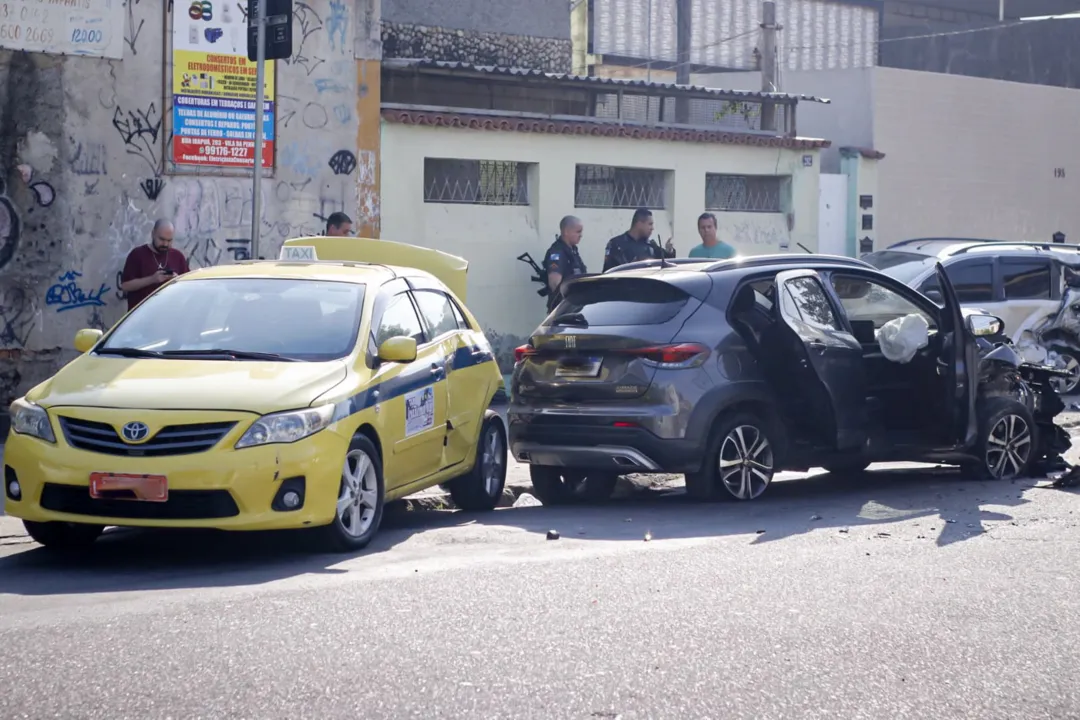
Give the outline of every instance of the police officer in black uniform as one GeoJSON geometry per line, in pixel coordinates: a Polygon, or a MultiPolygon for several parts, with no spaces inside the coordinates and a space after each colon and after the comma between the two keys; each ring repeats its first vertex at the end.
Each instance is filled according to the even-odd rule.
{"type": "Polygon", "coordinates": [[[546,271],[549,292],[547,302],[547,311],[551,312],[563,298],[559,288],[563,280],[587,273],[586,267],[579,254],[578,247],[583,231],[582,221],[574,216],[566,216],[560,222],[560,234],[547,251],[542,265],[546,271]]]}
{"type": "Polygon", "coordinates": [[[610,239],[606,247],[603,272],[619,265],[651,259],[672,258],[677,254],[670,238],[662,249],[656,241],[649,240],[654,228],[653,214],[646,208],[640,208],[634,211],[631,227],[626,233],[610,239]]]}

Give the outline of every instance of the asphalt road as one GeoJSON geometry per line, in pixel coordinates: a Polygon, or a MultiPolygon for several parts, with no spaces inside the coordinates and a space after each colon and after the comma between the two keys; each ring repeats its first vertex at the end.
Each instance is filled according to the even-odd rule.
{"type": "Polygon", "coordinates": [[[953,471],[874,471],[860,480],[787,477],[755,504],[693,506],[679,492],[651,493],[589,509],[515,508],[484,515],[426,511],[397,514],[368,552],[354,556],[313,555],[297,547],[298,535],[179,535],[125,531],[109,532],[87,563],[61,564],[22,537],[9,536],[0,552],[0,718],[590,718],[1009,718],[1080,718],[1080,611],[1077,607],[1080,493],[1023,483],[963,481],[953,471]]]}

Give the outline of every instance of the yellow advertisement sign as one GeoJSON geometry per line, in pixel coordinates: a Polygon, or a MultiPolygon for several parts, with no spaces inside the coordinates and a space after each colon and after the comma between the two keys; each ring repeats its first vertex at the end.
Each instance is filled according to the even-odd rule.
{"type": "MultiPolygon", "coordinates": [[[[173,94],[194,95],[202,97],[239,99],[253,101],[256,95],[256,63],[248,61],[245,56],[230,54],[226,55],[197,51],[175,49],[173,55],[173,94]]],[[[273,102],[275,93],[274,80],[274,61],[267,61],[265,69],[265,99],[273,102]]]]}

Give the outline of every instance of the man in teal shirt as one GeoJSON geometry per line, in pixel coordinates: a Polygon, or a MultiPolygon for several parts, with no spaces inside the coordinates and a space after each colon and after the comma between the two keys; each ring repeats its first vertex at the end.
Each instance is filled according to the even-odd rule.
{"type": "Polygon", "coordinates": [[[736,254],[735,248],[717,239],[717,219],[712,213],[703,213],[698,219],[698,231],[703,243],[691,249],[688,256],[692,258],[717,259],[733,258],[736,254]]]}

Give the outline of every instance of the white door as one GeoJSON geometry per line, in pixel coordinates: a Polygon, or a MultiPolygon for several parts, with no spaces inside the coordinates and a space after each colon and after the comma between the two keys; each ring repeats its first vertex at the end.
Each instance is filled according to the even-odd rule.
{"type": "Polygon", "coordinates": [[[819,186],[819,208],[818,253],[843,256],[847,254],[847,224],[848,176],[841,174],[821,174],[819,186]]]}

